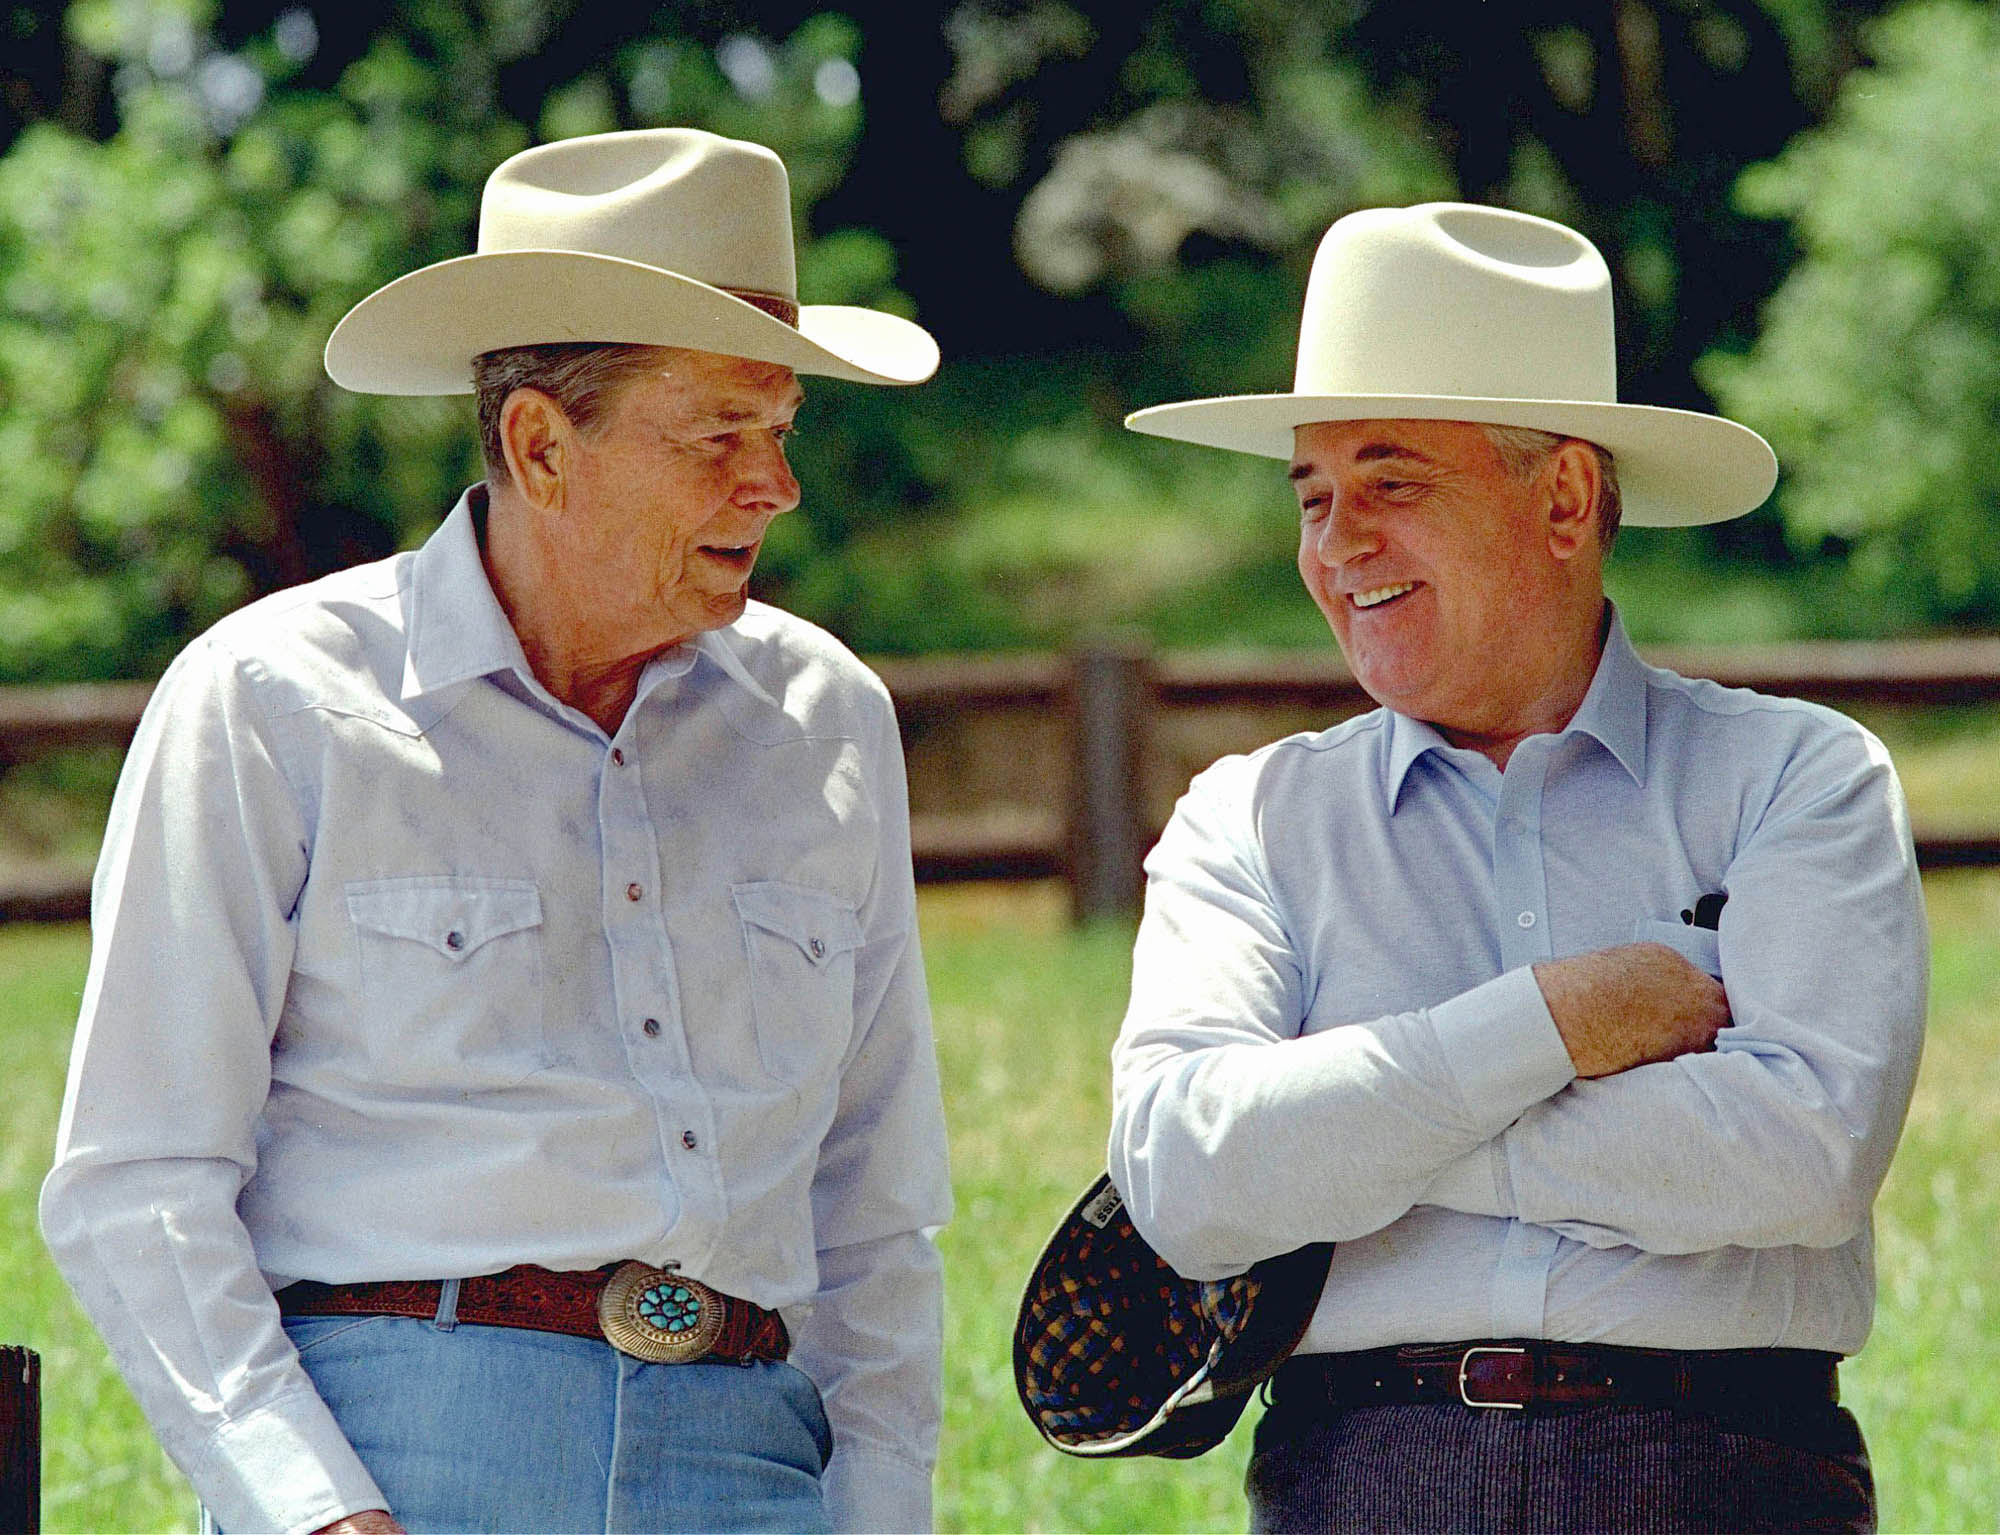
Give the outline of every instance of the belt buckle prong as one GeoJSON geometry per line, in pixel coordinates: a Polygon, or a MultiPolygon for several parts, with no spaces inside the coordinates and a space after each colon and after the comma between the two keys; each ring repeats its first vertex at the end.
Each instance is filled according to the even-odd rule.
{"type": "Polygon", "coordinates": [[[1468,1376],[1470,1364],[1475,1355],[1514,1355],[1526,1357],[1529,1351],[1521,1346],[1477,1345],[1466,1349],[1460,1358],[1458,1372],[1458,1387],[1461,1400],[1467,1407],[1525,1410],[1526,1402],[1478,1400],[1470,1396],[1468,1389],[1468,1376]]]}

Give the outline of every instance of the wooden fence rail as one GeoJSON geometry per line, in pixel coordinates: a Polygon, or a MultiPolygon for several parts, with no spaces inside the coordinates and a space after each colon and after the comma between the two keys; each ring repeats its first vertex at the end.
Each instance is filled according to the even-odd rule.
{"type": "MultiPolygon", "coordinates": [[[[1239,750],[1306,722],[1326,723],[1372,706],[1334,652],[1150,653],[1135,643],[1104,643],[1067,654],[887,658],[876,663],[897,704],[913,769],[912,838],[918,877],[922,880],[1064,878],[1080,917],[1130,911],[1140,891],[1139,861],[1162,820],[1158,779],[1177,791],[1187,768],[1222,750],[1239,750]],[[925,802],[923,760],[931,744],[973,723],[1004,718],[1055,729],[1063,743],[1056,763],[1011,800],[934,809],[925,802]],[[1189,761],[1163,763],[1158,745],[1174,720],[1226,719],[1229,729],[1210,730],[1189,761]]],[[[1818,642],[1743,648],[1648,648],[1648,658],[1685,674],[1836,705],[1935,706],[2000,701],[2000,637],[1862,644],[1818,642]]],[[[150,689],[141,682],[38,689],[0,687],[0,765],[18,762],[59,746],[128,743],[150,689]]],[[[70,919],[87,914],[87,878],[78,870],[57,868],[22,872],[0,890],[0,919],[70,919]]],[[[2000,826],[1950,831],[1918,825],[1917,853],[1924,868],[2000,864],[2000,826]]]]}

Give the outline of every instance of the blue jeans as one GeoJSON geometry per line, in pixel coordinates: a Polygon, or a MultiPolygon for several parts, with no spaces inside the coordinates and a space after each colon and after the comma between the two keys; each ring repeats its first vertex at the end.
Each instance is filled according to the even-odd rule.
{"type": "Polygon", "coordinates": [[[398,1519],[411,1531],[827,1531],[820,1477],[831,1451],[831,1436],[816,1387],[800,1370],[781,1363],[653,1365],[625,1356],[602,1341],[528,1330],[450,1323],[455,1286],[446,1286],[446,1322],[405,1318],[305,1317],[284,1323],[306,1369],[398,1519]]]}

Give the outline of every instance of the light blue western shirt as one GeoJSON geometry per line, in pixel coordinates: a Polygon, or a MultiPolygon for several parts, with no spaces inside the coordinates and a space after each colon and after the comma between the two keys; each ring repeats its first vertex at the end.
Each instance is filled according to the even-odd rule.
{"type": "Polygon", "coordinates": [[[940,1268],[929,1233],[950,1214],[943,1120],[916,930],[901,749],[887,692],[837,641],[764,605],[653,660],[614,735],[539,684],[484,574],[471,511],[474,488],[422,549],[278,594],[225,619],[178,658],[161,682],[125,764],[94,887],[93,951],[42,1223],[51,1248],[161,1437],[223,1529],[308,1530],[382,1500],[286,1342],[271,1291],[288,1283],[467,1277],[526,1263],[581,1270],[628,1258],[664,1265],[783,1313],[835,1433],[828,1506],[843,1529],[926,1529],[939,1414],[940,1268]]]}
{"type": "Polygon", "coordinates": [[[1920,1053],[1929,960],[1921,893],[1901,791],[1880,742],[1854,722],[1818,706],[1682,678],[1642,663],[1614,614],[1592,687],[1567,729],[1521,741],[1502,770],[1420,722],[1383,710],[1219,762],[1195,779],[1151,856],[1129,1008],[1115,1048],[1110,1168],[1140,1230],[1189,1277],[1218,1278],[1314,1239],[1338,1244],[1304,1352],[1466,1339],[1524,1337],[1676,1348],[1798,1347],[1853,1353],[1867,1337],[1875,1298],[1870,1211],[1903,1123],[1920,1053]],[[1733,1018],[1712,1051],[1579,1080],[1530,969],[1537,962],[1644,940],[1668,944],[1724,984],[1733,1018]],[[1715,931],[1683,921],[1704,893],[1726,895],[1715,931]]]}

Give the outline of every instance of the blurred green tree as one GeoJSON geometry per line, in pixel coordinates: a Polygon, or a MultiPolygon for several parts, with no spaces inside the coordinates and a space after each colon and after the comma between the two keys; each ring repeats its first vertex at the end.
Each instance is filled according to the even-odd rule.
{"type": "MultiPolygon", "coordinates": [[[[151,672],[195,630],[238,601],[414,540],[477,468],[463,404],[357,399],[323,381],[317,350],[343,308],[397,272],[470,249],[480,181],[503,155],[536,139],[659,122],[691,123],[772,143],[792,166],[805,297],[912,308],[945,345],[946,374],[919,392],[817,389],[796,454],[810,496],[767,546],[760,588],[873,651],[1048,640],[1093,620],[1163,611],[1203,578],[1257,592],[1268,533],[1240,466],[1166,455],[1117,431],[1123,410],[1180,393],[1284,387],[1306,264],[1326,222],[1364,203],[1468,195],[1574,220],[1606,250],[1620,279],[1621,371],[1629,396],[1701,406],[1691,360],[1717,344],[1743,346],[1792,253],[1785,227],[1729,203],[1735,175],[1821,115],[1878,0],[1556,0],[1409,8],[1384,0],[966,0],[933,14],[888,1],[695,0],[662,12],[542,0],[78,0],[12,12],[12,48],[0,57],[0,431],[17,470],[0,501],[0,677],[40,679],[151,672]]],[[[1713,534],[1760,557],[1790,557],[1773,521],[1713,534]]]]}
{"type": "Polygon", "coordinates": [[[1703,375],[1729,407],[1767,430],[1788,468],[1777,499],[1787,535],[1801,556],[1840,556],[1853,609],[1840,620],[1849,629],[1889,629],[1941,622],[1990,625],[2000,620],[2000,157],[2000,9],[1970,0],[1916,0],[1878,21],[1867,36],[1873,64],[1846,77],[1830,121],[1741,179],[1741,202],[1753,215],[1790,220],[1804,255],[1765,310],[1762,332],[1748,354],[1710,356],[1703,375]]]}
{"type": "MultiPolygon", "coordinates": [[[[213,0],[79,0],[67,10],[68,57],[100,60],[113,123],[80,98],[19,130],[0,167],[0,436],[14,468],[0,506],[0,676],[44,681],[156,670],[194,632],[245,599],[393,549],[421,534],[479,468],[464,402],[366,399],[333,388],[319,368],[323,340],[347,305],[410,267],[470,250],[481,181],[498,160],[534,140],[652,121],[691,122],[773,143],[791,166],[798,224],[841,174],[860,122],[850,63],[855,32],[837,17],[805,21],[781,44],[746,37],[718,52],[633,19],[582,68],[541,54],[562,12],[503,0],[435,0],[383,8],[375,30],[344,35],[350,55],[330,74],[313,12],[290,8],[228,46],[213,0]],[[561,71],[524,91],[527,116],[501,105],[524,59],[561,71]]],[[[801,242],[802,283],[816,299],[902,306],[887,245],[878,235],[852,229],[801,242]]]]}

